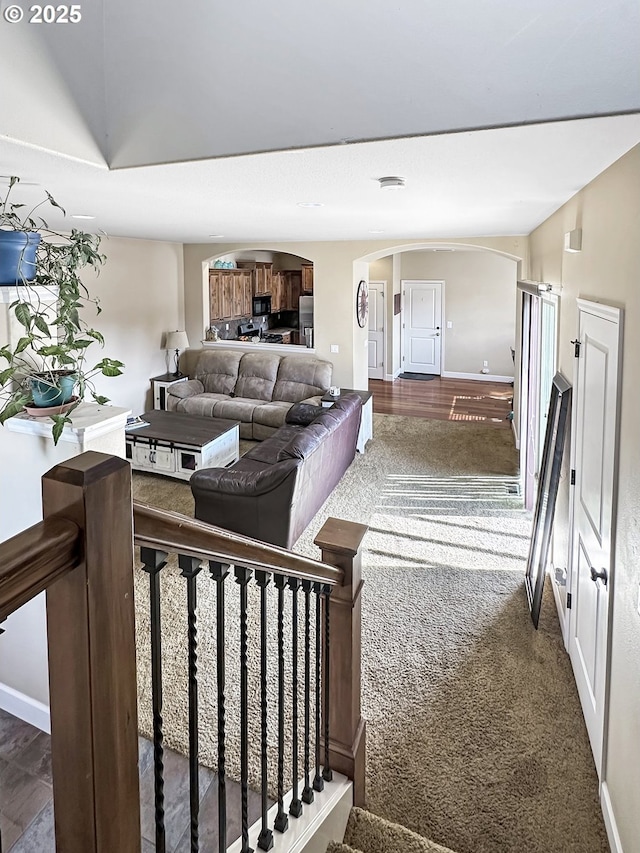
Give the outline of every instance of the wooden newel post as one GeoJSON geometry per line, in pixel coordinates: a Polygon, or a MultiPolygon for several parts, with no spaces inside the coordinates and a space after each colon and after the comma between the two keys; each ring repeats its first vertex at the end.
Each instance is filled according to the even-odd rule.
{"type": "Polygon", "coordinates": [[[365,756],[366,724],[361,715],[361,594],[363,582],[361,575],[361,543],[368,526],[329,517],[313,542],[321,549],[321,561],[344,570],[344,585],[333,587],[330,602],[330,634],[331,644],[329,674],[330,701],[329,718],[330,731],[329,752],[332,768],[354,781],[354,805],[365,806],[365,756]]]}
{"type": "Polygon", "coordinates": [[[44,475],[42,483],[44,517],[61,516],[77,523],[84,535],[84,562],[47,589],[47,612],[54,804],[57,853],[140,853],[140,829],[137,734],[137,707],[133,583],[133,549],[131,475],[129,464],[123,459],[96,452],[87,452],[60,464],[44,475]]]}

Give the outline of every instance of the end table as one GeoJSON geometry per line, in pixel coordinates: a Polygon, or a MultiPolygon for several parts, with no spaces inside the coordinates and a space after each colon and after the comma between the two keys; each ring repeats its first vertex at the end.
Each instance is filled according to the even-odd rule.
{"type": "Polygon", "coordinates": [[[177,382],[187,381],[190,378],[184,374],[167,373],[162,375],[151,378],[153,394],[153,408],[159,410],[166,410],[166,389],[171,385],[177,382]]]}

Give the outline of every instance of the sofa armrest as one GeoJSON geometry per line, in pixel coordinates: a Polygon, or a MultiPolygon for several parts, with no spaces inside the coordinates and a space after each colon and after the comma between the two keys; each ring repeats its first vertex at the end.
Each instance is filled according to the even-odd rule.
{"type": "Polygon", "coordinates": [[[203,469],[194,473],[189,481],[194,497],[200,496],[206,498],[208,492],[244,497],[266,494],[279,486],[299,467],[301,460],[290,459],[267,466],[263,471],[246,471],[223,468],[217,468],[203,469]]]}
{"type": "Polygon", "coordinates": [[[178,382],[168,386],[167,391],[168,395],[181,399],[193,396],[197,394],[204,393],[204,386],[201,381],[195,379],[182,382],[178,382]]]}

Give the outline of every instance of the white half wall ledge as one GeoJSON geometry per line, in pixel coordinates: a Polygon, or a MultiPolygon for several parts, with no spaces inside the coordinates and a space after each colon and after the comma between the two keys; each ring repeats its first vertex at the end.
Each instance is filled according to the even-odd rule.
{"type": "Polygon", "coordinates": [[[13,716],[29,723],[49,735],[51,731],[49,706],[12,688],[6,684],[0,683],[0,708],[13,716]]]}
{"type": "MultiPolygon", "coordinates": [[[[82,447],[87,443],[116,429],[124,428],[127,416],[131,414],[131,410],[117,407],[83,402],[71,414],[72,426],[65,426],[59,440],[63,442],[70,442],[78,444],[82,447]]],[[[52,439],[51,431],[53,423],[49,417],[34,417],[24,412],[7,420],[4,425],[11,431],[30,434],[52,439]]]]}
{"type": "Polygon", "coordinates": [[[443,371],[441,375],[444,378],[463,379],[477,381],[488,381],[504,383],[514,383],[514,376],[468,373],[443,371]]]}

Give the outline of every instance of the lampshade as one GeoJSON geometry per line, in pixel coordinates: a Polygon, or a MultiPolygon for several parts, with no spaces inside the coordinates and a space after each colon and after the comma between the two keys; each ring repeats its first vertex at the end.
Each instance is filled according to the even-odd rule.
{"type": "Polygon", "coordinates": [[[188,339],[185,331],[173,331],[167,333],[166,337],[165,346],[165,350],[183,350],[189,347],[188,339]]]}

